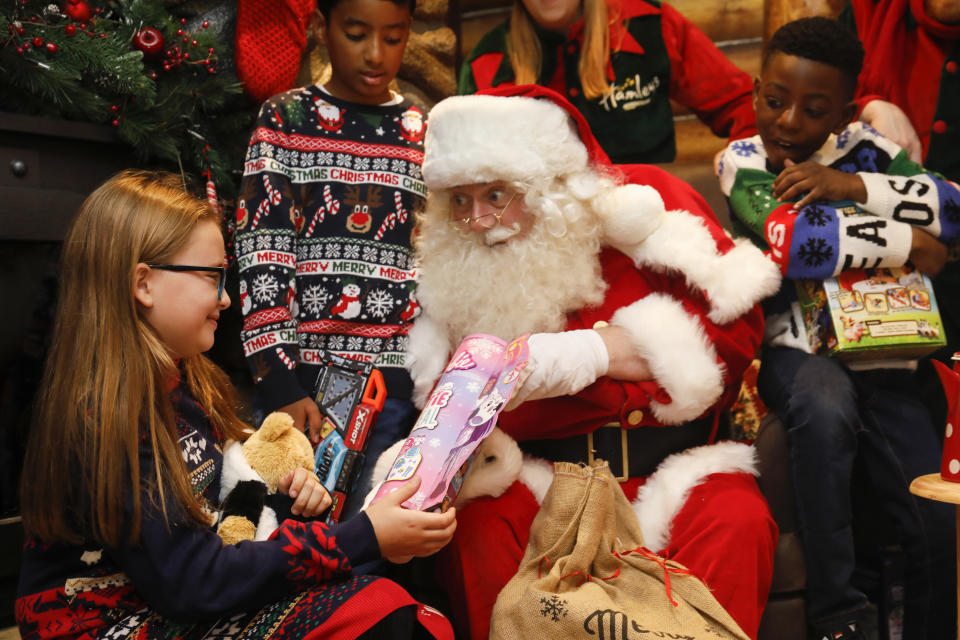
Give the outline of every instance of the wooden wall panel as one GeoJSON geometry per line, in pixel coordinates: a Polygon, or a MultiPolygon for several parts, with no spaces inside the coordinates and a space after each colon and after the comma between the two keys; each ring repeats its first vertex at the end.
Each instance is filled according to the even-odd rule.
{"type": "Polygon", "coordinates": [[[711,1],[697,0],[665,0],[699,28],[715,42],[720,42],[761,37],[763,32],[764,8],[764,0],[715,0],[711,1]]]}

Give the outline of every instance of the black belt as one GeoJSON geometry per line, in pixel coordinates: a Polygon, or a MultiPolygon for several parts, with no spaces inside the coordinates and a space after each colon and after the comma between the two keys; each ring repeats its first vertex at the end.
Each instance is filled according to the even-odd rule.
{"type": "Polygon", "coordinates": [[[676,426],[652,427],[648,426],[630,429],[623,429],[619,423],[611,423],[598,428],[590,433],[556,439],[531,440],[519,442],[521,450],[533,456],[542,458],[552,462],[567,462],[591,464],[596,458],[608,462],[612,474],[621,482],[629,478],[650,475],[667,456],[708,442],[713,428],[713,414],[703,418],[676,426]]]}

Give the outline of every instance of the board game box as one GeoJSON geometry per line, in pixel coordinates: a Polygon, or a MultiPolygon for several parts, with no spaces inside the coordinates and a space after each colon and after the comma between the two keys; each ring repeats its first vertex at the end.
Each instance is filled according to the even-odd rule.
{"type": "Polygon", "coordinates": [[[838,276],[824,280],[800,280],[796,282],[803,322],[811,349],[815,353],[824,353],[845,361],[918,358],[945,345],[944,332],[930,278],[911,268],[905,267],[848,270],[838,276]]]}

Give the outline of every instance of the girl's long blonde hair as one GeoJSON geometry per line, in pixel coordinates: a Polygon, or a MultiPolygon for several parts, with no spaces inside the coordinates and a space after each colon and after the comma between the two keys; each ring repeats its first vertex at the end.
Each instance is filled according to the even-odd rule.
{"type": "MultiPolygon", "coordinates": [[[[609,92],[610,88],[607,82],[606,69],[610,58],[609,13],[606,0],[583,0],[584,40],[578,65],[578,73],[585,98],[595,99],[609,92]]],[[[507,46],[509,59],[514,72],[516,84],[537,84],[541,69],[542,57],[539,40],[534,29],[535,22],[521,0],[515,0],[512,9],[507,46]]]]}
{"type": "Polygon", "coordinates": [[[140,316],[134,296],[134,273],[137,263],[168,262],[184,246],[199,223],[220,220],[207,203],[187,194],[177,176],[166,173],[128,170],[111,177],[85,200],[74,220],[62,247],[58,310],[35,421],[30,434],[24,466],[22,512],[26,532],[45,541],[77,542],[88,537],[113,546],[138,540],[144,499],[168,513],[177,508],[200,527],[210,523],[193,493],[178,441],[169,390],[171,381],[182,375],[187,387],[223,436],[242,439],[245,426],[236,415],[236,395],[225,374],[202,355],[183,359],[178,366],[156,334],[140,316]],[[151,449],[153,470],[142,470],[153,480],[141,487],[140,446],[151,449]]]}

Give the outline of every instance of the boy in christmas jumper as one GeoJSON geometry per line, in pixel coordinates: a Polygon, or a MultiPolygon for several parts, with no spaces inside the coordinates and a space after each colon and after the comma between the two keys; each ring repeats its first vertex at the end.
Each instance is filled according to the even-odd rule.
{"type": "MultiPolygon", "coordinates": [[[[324,86],[312,85],[275,96],[264,103],[248,149],[237,217],[236,250],[240,271],[244,350],[265,411],[282,410],[292,415],[298,427],[309,427],[312,441],[318,442],[321,417],[312,395],[323,351],[375,364],[383,373],[389,395],[369,441],[367,460],[356,486],[368,486],[373,462],[382,450],[406,434],[416,416],[409,398],[412,384],[404,366],[408,326],[418,309],[414,294],[411,236],[415,212],[423,201],[425,189],[420,172],[425,126],[420,109],[388,88],[399,68],[409,31],[415,0],[326,0],[319,2],[319,38],[329,51],[333,74],[324,86]]],[[[346,506],[346,517],[359,510],[364,491],[357,491],[346,506]]]]}
{"type": "Polygon", "coordinates": [[[911,265],[932,277],[944,266],[948,246],[958,239],[960,195],[957,186],[909,161],[904,151],[862,123],[850,124],[858,108],[852,100],[864,50],[842,24],[825,18],[807,18],[783,25],[767,44],[760,77],[755,81],[754,96],[759,136],[731,143],[721,156],[720,181],[732,209],[735,230],[763,247],[786,276],[780,293],[766,302],[767,326],[758,387],[764,402],[782,419],[788,431],[790,462],[800,529],[807,555],[807,616],[816,634],[849,633],[852,625],[869,638],[877,622],[874,608],[852,582],[854,563],[850,486],[855,457],[859,459],[906,554],[905,638],[953,638],[953,517],[950,507],[910,495],[907,487],[914,477],[939,469],[939,443],[929,413],[918,397],[910,372],[913,362],[883,360],[846,366],[830,358],[810,354],[796,300],[794,278],[827,278],[853,268],[911,265]]]}

